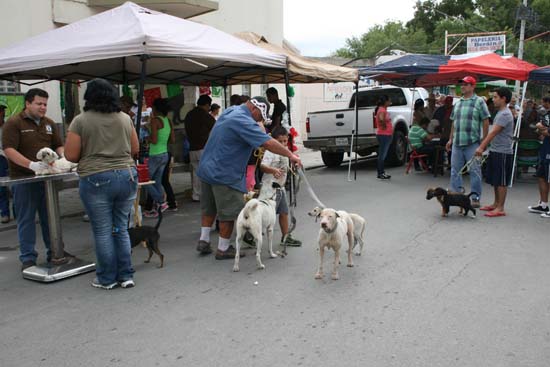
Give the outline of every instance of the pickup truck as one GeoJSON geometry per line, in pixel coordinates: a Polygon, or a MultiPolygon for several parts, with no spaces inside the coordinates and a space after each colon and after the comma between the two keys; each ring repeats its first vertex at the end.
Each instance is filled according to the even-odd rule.
{"type": "MultiPolygon", "coordinates": [[[[392,105],[388,108],[394,129],[393,141],[388,154],[387,163],[394,165],[401,165],[405,163],[407,152],[406,138],[412,119],[414,101],[419,98],[427,100],[428,92],[422,88],[404,88],[388,85],[383,86],[359,88],[358,101],[358,121],[357,148],[354,140],[352,151],[356,151],[361,156],[367,156],[377,151],[378,143],[375,135],[374,118],[374,110],[379,97],[385,94],[391,99],[392,105]]],[[[336,110],[308,112],[306,122],[307,140],[304,141],[304,146],[311,149],[320,150],[324,164],[329,167],[334,167],[341,164],[346,153],[351,156],[350,146],[351,142],[351,135],[356,125],[355,94],[354,92],[349,103],[349,108],[336,110]]]]}

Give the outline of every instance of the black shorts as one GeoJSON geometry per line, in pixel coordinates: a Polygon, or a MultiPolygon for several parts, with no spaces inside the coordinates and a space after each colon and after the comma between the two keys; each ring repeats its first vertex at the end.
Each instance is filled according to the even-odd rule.
{"type": "Polygon", "coordinates": [[[550,182],[550,160],[545,159],[541,159],[538,164],[537,167],[536,176],[540,178],[543,178],[546,182],[550,182]]]}
{"type": "Polygon", "coordinates": [[[508,186],[511,182],[513,163],[513,154],[500,153],[496,152],[490,151],[489,156],[485,164],[485,182],[493,186],[508,186]]]}

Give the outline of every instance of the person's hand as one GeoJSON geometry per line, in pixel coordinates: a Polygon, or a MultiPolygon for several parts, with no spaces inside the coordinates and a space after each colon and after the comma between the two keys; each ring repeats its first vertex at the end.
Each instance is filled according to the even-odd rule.
{"type": "Polygon", "coordinates": [[[48,169],[50,167],[45,163],[40,161],[36,162],[32,161],[31,162],[28,167],[30,169],[35,172],[35,173],[44,171],[48,169]]]}
{"type": "Polygon", "coordinates": [[[283,170],[281,169],[275,169],[275,173],[274,171],[273,176],[277,179],[281,178],[283,174],[283,170]]]}
{"type": "Polygon", "coordinates": [[[452,144],[450,139],[446,144],[445,149],[446,147],[446,151],[449,151],[447,152],[451,151],[451,148],[452,144]]]}
{"type": "Polygon", "coordinates": [[[297,155],[293,154],[291,154],[291,157],[289,157],[290,162],[294,165],[298,166],[299,167],[303,167],[301,160],[297,155]]]}
{"type": "Polygon", "coordinates": [[[475,155],[478,156],[482,156],[482,155],[484,151],[484,150],[481,146],[477,148],[475,152],[475,155]]]}

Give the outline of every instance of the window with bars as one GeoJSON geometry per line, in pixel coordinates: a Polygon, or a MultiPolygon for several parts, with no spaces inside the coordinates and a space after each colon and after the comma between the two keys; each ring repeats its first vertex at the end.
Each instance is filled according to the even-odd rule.
{"type": "Polygon", "coordinates": [[[14,82],[4,80],[0,80],[0,93],[7,94],[12,94],[19,93],[20,91],[19,84],[18,84],[14,82]]]}

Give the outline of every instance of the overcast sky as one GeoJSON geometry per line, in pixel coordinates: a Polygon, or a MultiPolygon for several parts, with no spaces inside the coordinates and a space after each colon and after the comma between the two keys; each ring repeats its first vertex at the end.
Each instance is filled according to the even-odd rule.
{"type": "Polygon", "coordinates": [[[365,0],[335,0],[331,1],[309,0],[284,0],[284,36],[306,56],[327,56],[337,49],[345,46],[345,39],[354,36],[360,36],[376,24],[382,24],[387,20],[399,20],[405,22],[413,18],[415,0],[383,0],[379,1],[365,0]]]}

